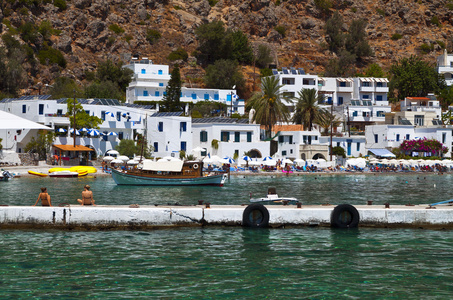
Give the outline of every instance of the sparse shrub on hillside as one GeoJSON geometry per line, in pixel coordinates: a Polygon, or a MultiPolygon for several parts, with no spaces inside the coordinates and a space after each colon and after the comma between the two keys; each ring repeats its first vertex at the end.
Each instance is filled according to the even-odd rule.
{"type": "Polygon", "coordinates": [[[174,8],[176,10],[181,10],[182,9],[179,5],[175,5],[174,8]]]}
{"type": "Polygon", "coordinates": [[[257,53],[255,57],[255,62],[258,67],[263,68],[267,68],[269,64],[273,61],[273,58],[271,56],[271,49],[267,46],[262,44],[258,46],[257,53]]]}
{"type": "Polygon", "coordinates": [[[116,38],[112,36],[109,36],[107,40],[106,46],[107,45],[109,47],[113,45],[113,44],[116,40],[116,38]]]}
{"type": "Polygon", "coordinates": [[[356,7],[352,7],[350,10],[354,13],[358,12],[357,11],[357,8],[356,7]]]}
{"type": "Polygon", "coordinates": [[[184,48],[180,47],[177,50],[173,51],[168,55],[167,59],[171,61],[180,60],[187,61],[188,57],[188,53],[187,52],[184,48]]]}
{"type": "Polygon", "coordinates": [[[130,42],[133,38],[133,36],[129,34],[125,36],[124,35],[124,39],[127,43],[131,43],[130,42]]]}
{"type": "Polygon", "coordinates": [[[111,24],[108,28],[113,32],[117,34],[121,34],[125,32],[126,31],[117,24],[111,24]]]}
{"type": "Polygon", "coordinates": [[[216,5],[218,1],[219,0],[208,0],[210,6],[212,7],[216,5]]]}
{"type": "Polygon", "coordinates": [[[286,36],[286,28],[283,26],[279,25],[274,28],[282,37],[284,37],[286,36]]]}
{"type": "Polygon", "coordinates": [[[332,1],[328,0],[314,0],[314,3],[318,10],[319,10],[324,14],[329,14],[330,12],[330,10],[333,6],[332,1]]]}
{"type": "Polygon", "coordinates": [[[392,40],[398,40],[402,38],[403,37],[402,35],[398,33],[394,33],[391,37],[392,40]]]}
{"type": "Polygon", "coordinates": [[[22,7],[19,11],[20,14],[26,16],[27,16],[29,12],[27,8],[26,7],[22,7]]]}
{"type": "Polygon", "coordinates": [[[450,10],[453,10],[453,1],[451,0],[450,0],[446,3],[446,7],[450,10]]]}
{"type": "Polygon", "coordinates": [[[66,1],[64,0],[54,0],[53,2],[54,6],[58,7],[61,10],[65,10],[67,7],[66,1]]]}
{"type": "Polygon", "coordinates": [[[446,46],[444,42],[440,40],[436,40],[436,43],[443,49],[447,48],[446,47],[446,46]]]}
{"type": "Polygon", "coordinates": [[[62,53],[58,50],[51,47],[49,47],[45,42],[43,49],[40,50],[37,55],[39,60],[42,65],[50,65],[55,63],[59,65],[60,67],[65,68],[67,63],[62,53]]]}
{"type": "Polygon", "coordinates": [[[271,76],[273,75],[272,70],[268,68],[264,68],[260,69],[260,77],[264,77],[271,76]]]}
{"type": "Polygon", "coordinates": [[[341,29],[343,25],[343,20],[341,15],[336,11],[330,18],[326,21],[325,28],[326,39],[329,45],[329,50],[333,52],[338,52],[343,47],[344,43],[344,35],[341,30],[341,29]]]}
{"type": "Polygon", "coordinates": [[[384,17],[385,17],[386,13],[385,10],[378,8],[376,9],[376,13],[384,17]]]}
{"type": "Polygon", "coordinates": [[[161,37],[161,33],[159,31],[152,29],[148,29],[146,35],[146,40],[151,44],[155,44],[161,37]]]}
{"type": "Polygon", "coordinates": [[[420,46],[420,51],[421,49],[422,53],[426,54],[434,50],[434,45],[431,44],[431,45],[424,43],[420,46]]]}
{"type": "Polygon", "coordinates": [[[59,35],[61,32],[62,31],[53,29],[52,24],[47,20],[43,20],[37,30],[42,35],[44,39],[48,39],[53,35],[59,35]]]}
{"type": "Polygon", "coordinates": [[[36,44],[38,41],[38,34],[37,29],[33,23],[25,22],[27,23],[23,23],[19,28],[21,38],[27,43],[36,44]]]}
{"type": "Polygon", "coordinates": [[[441,27],[441,24],[437,16],[433,16],[431,19],[431,23],[434,25],[439,26],[437,27],[441,27]]]}

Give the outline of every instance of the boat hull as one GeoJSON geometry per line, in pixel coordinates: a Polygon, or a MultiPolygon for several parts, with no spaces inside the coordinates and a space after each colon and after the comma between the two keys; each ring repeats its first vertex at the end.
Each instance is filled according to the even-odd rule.
{"type": "Polygon", "coordinates": [[[80,174],[76,172],[62,171],[56,171],[58,172],[54,172],[50,174],[49,173],[49,177],[65,178],[69,178],[78,177],[79,175],[80,174]]]}
{"type": "Polygon", "coordinates": [[[219,186],[223,186],[226,178],[226,174],[220,174],[200,177],[190,178],[163,178],[145,177],[133,175],[118,171],[113,169],[112,172],[112,177],[117,185],[134,185],[157,186],[195,186],[204,185],[219,186]]]}

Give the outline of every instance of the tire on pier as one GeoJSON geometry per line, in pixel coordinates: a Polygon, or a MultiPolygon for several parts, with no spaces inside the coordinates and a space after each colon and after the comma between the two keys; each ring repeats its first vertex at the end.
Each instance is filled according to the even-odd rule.
{"type": "Polygon", "coordinates": [[[267,208],[263,205],[258,203],[255,203],[248,205],[245,209],[243,213],[242,226],[254,228],[264,228],[269,226],[269,212],[267,208]]]}
{"type": "Polygon", "coordinates": [[[360,218],[358,211],[355,207],[349,204],[340,204],[334,208],[331,214],[331,226],[335,228],[357,228],[360,218]]]}

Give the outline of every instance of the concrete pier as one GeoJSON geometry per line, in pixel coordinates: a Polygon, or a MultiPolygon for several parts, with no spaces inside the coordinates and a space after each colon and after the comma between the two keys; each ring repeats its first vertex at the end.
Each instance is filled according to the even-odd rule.
{"type": "MultiPolygon", "coordinates": [[[[204,205],[190,206],[142,206],[138,207],[130,206],[85,206],[73,205],[62,207],[0,206],[0,229],[9,228],[43,228],[91,230],[146,229],[185,226],[199,227],[204,226],[244,226],[244,212],[247,206],[212,205],[208,208],[204,205]]],[[[406,206],[398,205],[391,205],[387,208],[383,205],[354,206],[359,216],[358,227],[394,227],[417,228],[453,228],[453,206],[438,206],[431,208],[427,205],[406,206]]],[[[294,205],[281,206],[275,205],[264,206],[268,213],[268,223],[264,227],[307,226],[332,226],[332,214],[336,205],[316,206],[304,206],[298,207],[294,205]]]]}

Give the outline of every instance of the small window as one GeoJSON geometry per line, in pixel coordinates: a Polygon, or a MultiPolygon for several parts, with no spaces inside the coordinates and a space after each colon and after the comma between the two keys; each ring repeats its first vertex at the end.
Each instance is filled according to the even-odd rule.
{"type": "Polygon", "coordinates": [[[200,142],[207,142],[208,138],[208,136],[207,131],[201,131],[200,134],[200,142]]]}
{"type": "Polygon", "coordinates": [[[399,142],[400,140],[400,134],[396,134],[396,141],[399,142]]]}
{"type": "Polygon", "coordinates": [[[336,145],[338,147],[340,147],[340,142],[337,142],[336,145]]]}
{"type": "Polygon", "coordinates": [[[155,91],[155,97],[159,97],[160,96],[160,92],[159,91],[155,91]]]}
{"type": "Polygon", "coordinates": [[[209,100],[209,94],[204,94],[204,100],[209,100]]]}
{"type": "Polygon", "coordinates": [[[106,113],[105,111],[101,111],[101,118],[104,122],[105,121],[106,113]]]}
{"type": "Polygon", "coordinates": [[[197,99],[197,95],[194,93],[193,92],[191,96],[193,100],[196,100],[197,99]]]}
{"type": "Polygon", "coordinates": [[[158,75],[163,75],[163,71],[162,70],[158,70],[158,75]]]}
{"type": "Polygon", "coordinates": [[[442,133],[442,143],[445,144],[446,142],[446,133],[442,133]]]}
{"type": "Polygon", "coordinates": [[[164,83],[160,82],[162,83],[159,83],[159,86],[162,87],[164,86],[164,83]]]}
{"type": "Polygon", "coordinates": [[[240,132],[235,132],[235,142],[240,142],[240,132]]]}
{"type": "Polygon", "coordinates": [[[287,137],[289,137],[289,144],[293,144],[293,136],[291,135],[287,137]]]}
{"type": "Polygon", "coordinates": [[[377,95],[376,97],[376,101],[383,101],[383,96],[381,95],[377,95]]]}
{"type": "Polygon", "coordinates": [[[186,151],[187,149],[186,144],[187,146],[187,142],[183,141],[181,141],[181,151],[186,151]]]}
{"type": "Polygon", "coordinates": [[[44,113],[44,104],[39,104],[39,115],[43,115],[44,113]]]}
{"type": "Polygon", "coordinates": [[[26,104],[22,105],[22,113],[26,113],[26,105],[24,105],[26,104]]]}
{"type": "Polygon", "coordinates": [[[221,132],[221,141],[224,142],[228,142],[229,140],[230,133],[228,132],[221,132]]]}
{"type": "Polygon", "coordinates": [[[214,100],[219,100],[219,94],[214,94],[214,100]]]}
{"type": "Polygon", "coordinates": [[[343,103],[343,97],[338,97],[338,105],[342,105],[343,103]]]}
{"type": "Polygon", "coordinates": [[[141,74],[146,74],[146,69],[141,69],[141,74]]]}
{"type": "Polygon", "coordinates": [[[279,142],[279,143],[283,143],[284,141],[284,136],[279,136],[279,140],[278,138],[279,142]]]}
{"type": "Polygon", "coordinates": [[[63,114],[63,110],[61,109],[57,109],[57,116],[62,116],[63,114]]]}
{"type": "Polygon", "coordinates": [[[286,156],[287,155],[287,151],[285,150],[283,151],[282,152],[282,156],[286,156]]]}
{"type": "Polygon", "coordinates": [[[88,115],[90,115],[90,110],[85,110],[85,113],[88,115]]]}
{"type": "Polygon", "coordinates": [[[182,132],[186,132],[187,128],[187,122],[180,122],[180,131],[182,132]]]}
{"type": "Polygon", "coordinates": [[[148,96],[148,91],[144,90],[146,91],[143,91],[143,96],[146,97],[148,96]]]}
{"type": "Polygon", "coordinates": [[[361,143],[357,142],[357,151],[360,151],[360,144],[361,143]]]}
{"type": "Polygon", "coordinates": [[[374,135],[375,143],[378,143],[378,135],[376,134],[374,135]]]}
{"type": "Polygon", "coordinates": [[[154,147],[153,145],[154,149],[154,152],[158,152],[158,142],[154,142],[154,147]]]}
{"type": "Polygon", "coordinates": [[[159,122],[158,125],[158,130],[159,132],[163,132],[163,122],[159,122]]]}
{"type": "Polygon", "coordinates": [[[406,140],[409,140],[410,138],[410,134],[406,134],[406,140]]]}
{"type": "Polygon", "coordinates": [[[118,135],[119,140],[123,140],[124,136],[124,133],[123,132],[119,132],[118,135]]]}
{"type": "Polygon", "coordinates": [[[252,142],[252,132],[247,132],[247,142],[252,142]]]}
{"type": "Polygon", "coordinates": [[[121,112],[117,112],[116,115],[116,117],[117,121],[121,121],[121,112]]]}
{"type": "Polygon", "coordinates": [[[370,99],[369,95],[365,94],[366,95],[362,95],[362,99],[370,99]]]}

